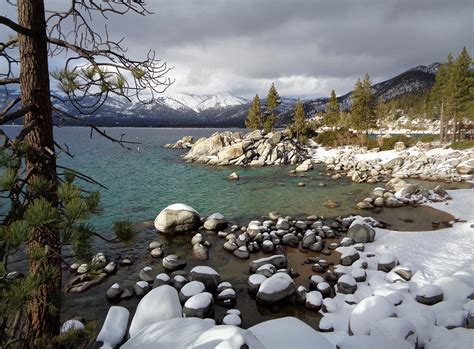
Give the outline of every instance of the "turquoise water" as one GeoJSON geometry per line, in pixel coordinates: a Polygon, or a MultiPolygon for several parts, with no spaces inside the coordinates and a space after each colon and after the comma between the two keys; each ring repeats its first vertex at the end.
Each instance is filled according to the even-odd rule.
{"type": "MultiPolygon", "coordinates": [[[[105,234],[110,234],[113,222],[124,219],[137,223],[154,219],[160,210],[171,204],[179,202],[185,203],[195,208],[203,215],[220,212],[230,220],[240,222],[267,214],[271,211],[278,211],[284,214],[301,216],[313,214],[325,216],[333,216],[355,212],[354,205],[368,194],[377,185],[363,184],[355,184],[346,179],[335,181],[331,180],[325,175],[323,165],[301,176],[291,176],[287,173],[295,167],[282,166],[257,168],[215,167],[199,164],[184,163],[180,157],[186,150],[164,149],[163,144],[174,142],[187,134],[197,138],[210,135],[219,129],[107,128],[106,132],[110,135],[119,138],[123,133],[126,140],[141,142],[139,145],[129,145],[130,151],[96,134],[90,139],[90,129],[77,127],[55,128],[55,136],[58,144],[67,145],[74,156],[73,160],[64,154],[60,154],[59,163],[77,170],[90,176],[108,188],[108,190],[83,183],[84,188],[97,190],[101,192],[100,215],[93,216],[91,220],[97,230],[105,234]],[[329,209],[322,204],[329,199],[339,202],[341,207],[329,209]],[[227,176],[234,171],[238,172],[241,179],[237,181],[228,181],[227,176]],[[304,182],[307,186],[297,187],[298,182],[304,182]]],[[[390,224],[397,225],[400,214],[404,212],[411,216],[411,208],[396,209],[396,219],[389,214],[384,214],[384,220],[390,224]]],[[[419,223],[405,226],[408,229],[422,229],[426,227],[419,223]]],[[[19,127],[3,127],[10,134],[18,132],[19,127]]]]}
{"type": "Polygon", "coordinates": [[[128,140],[141,142],[141,145],[130,145],[131,150],[127,150],[97,135],[90,139],[88,128],[55,128],[55,136],[60,145],[66,144],[74,155],[74,160],[62,153],[59,164],[76,169],[92,177],[110,189],[94,188],[101,192],[101,202],[102,214],[93,218],[93,223],[99,231],[107,232],[115,220],[127,218],[134,222],[154,219],[159,211],[172,203],[183,202],[195,208],[203,215],[215,212],[220,212],[230,219],[247,219],[266,214],[270,211],[278,211],[288,214],[335,214],[346,213],[369,185],[355,185],[347,181],[330,181],[316,170],[309,173],[304,178],[290,177],[287,172],[293,167],[241,168],[219,167],[185,163],[179,158],[185,151],[162,148],[164,144],[174,142],[185,135],[191,135],[197,138],[210,135],[219,130],[213,129],[135,129],[111,128],[106,130],[108,134],[118,137],[123,133],[128,140]],[[321,204],[328,199],[341,200],[342,206],[338,209],[327,209],[321,204]],[[226,177],[235,170],[241,177],[241,181],[229,181],[226,177]],[[297,187],[297,182],[305,182],[306,186],[302,188],[297,187]],[[327,187],[319,187],[320,182],[326,183],[327,187]]]}

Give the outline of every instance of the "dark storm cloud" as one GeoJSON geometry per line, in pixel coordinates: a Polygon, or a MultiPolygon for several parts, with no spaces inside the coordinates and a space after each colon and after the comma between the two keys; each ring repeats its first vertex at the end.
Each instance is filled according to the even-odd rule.
{"type": "MultiPolygon", "coordinates": [[[[456,54],[465,46],[472,48],[474,28],[473,20],[474,4],[471,0],[377,1],[349,0],[345,1],[277,0],[147,0],[147,6],[156,14],[145,17],[130,14],[111,18],[108,31],[115,37],[124,36],[130,54],[140,56],[149,48],[155,49],[161,57],[176,67],[172,73],[177,81],[170,92],[213,93],[226,90],[246,96],[265,92],[271,82],[275,81],[282,94],[305,97],[327,95],[333,87],[340,95],[351,89],[356,78],[368,72],[376,82],[390,77],[416,65],[427,64],[444,59],[450,50],[456,54]]],[[[57,4],[59,0],[46,0],[47,4],[57,4]]]]}

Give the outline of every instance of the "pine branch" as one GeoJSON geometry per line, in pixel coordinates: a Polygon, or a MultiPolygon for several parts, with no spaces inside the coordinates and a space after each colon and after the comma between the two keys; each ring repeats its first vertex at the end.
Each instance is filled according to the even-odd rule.
{"type": "Polygon", "coordinates": [[[13,78],[5,78],[0,80],[0,86],[11,84],[18,84],[20,83],[20,79],[17,77],[13,78]]]}
{"type": "MultiPolygon", "coordinates": [[[[21,117],[29,112],[33,109],[31,105],[27,105],[29,106],[24,106],[21,108],[13,112],[9,113],[4,113],[0,114],[0,125],[4,124],[11,121],[15,120],[21,117]]],[[[8,106],[7,109],[9,108],[8,106]]]]}
{"type": "Polygon", "coordinates": [[[29,36],[33,36],[38,35],[38,33],[28,28],[22,26],[14,22],[8,18],[3,16],[0,16],[0,24],[2,24],[8,27],[18,33],[29,36]]]}

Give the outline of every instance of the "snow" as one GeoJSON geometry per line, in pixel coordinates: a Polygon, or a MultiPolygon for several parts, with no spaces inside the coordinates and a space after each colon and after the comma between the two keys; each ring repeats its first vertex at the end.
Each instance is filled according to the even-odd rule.
{"type": "Polygon", "coordinates": [[[253,274],[249,276],[248,280],[251,284],[256,285],[261,285],[267,278],[267,277],[261,274],[253,274]]]}
{"type": "Polygon", "coordinates": [[[234,314],[228,314],[222,319],[223,324],[228,325],[240,326],[241,324],[241,319],[238,315],[234,314]]]}
{"type": "Polygon", "coordinates": [[[115,289],[119,289],[120,287],[121,286],[117,283],[115,283],[109,288],[115,289]]]}
{"type": "Polygon", "coordinates": [[[437,279],[433,284],[442,290],[444,297],[443,299],[448,301],[450,300],[454,301],[463,302],[474,293],[474,288],[459,278],[454,276],[448,276],[437,279]]]}
{"type": "Polygon", "coordinates": [[[357,335],[353,336],[348,336],[343,339],[337,343],[339,349],[365,349],[372,348],[395,349],[413,349],[413,346],[409,342],[402,340],[389,337],[379,336],[357,335]]]}
{"type": "Polygon", "coordinates": [[[228,325],[219,326],[213,327],[202,333],[193,343],[192,349],[208,349],[215,348],[216,345],[225,340],[240,332],[242,330],[237,327],[228,325]]]}
{"type": "Polygon", "coordinates": [[[188,205],[181,203],[176,203],[166,207],[164,210],[181,211],[189,211],[193,212],[198,213],[195,209],[188,205]]]}
{"type": "Polygon", "coordinates": [[[144,281],[139,281],[135,283],[137,284],[136,285],[140,287],[141,288],[145,288],[149,286],[148,282],[144,281]]]}
{"type": "Polygon", "coordinates": [[[271,294],[276,293],[287,288],[287,287],[294,282],[288,274],[281,272],[279,272],[264,280],[260,286],[259,291],[266,294],[271,294]]]}
{"type": "Polygon", "coordinates": [[[206,308],[213,300],[213,295],[207,292],[203,292],[195,295],[190,298],[185,302],[184,306],[189,309],[201,309],[206,308]]]}
{"type": "Polygon", "coordinates": [[[213,95],[201,95],[181,93],[173,94],[158,98],[157,101],[161,104],[163,104],[174,110],[186,109],[190,109],[198,113],[211,108],[221,108],[231,106],[245,104],[249,102],[243,98],[235,96],[227,92],[224,92],[213,95]]]}
{"type": "Polygon", "coordinates": [[[377,336],[390,337],[397,339],[410,341],[409,342],[415,346],[416,340],[416,329],[414,325],[410,321],[406,319],[393,318],[389,317],[378,322],[371,328],[370,332],[377,336]]]}
{"type": "Polygon", "coordinates": [[[322,276],[318,275],[312,275],[310,278],[310,280],[311,282],[316,284],[322,282],[326,281],[325,280],[322,276]]]}
{"type": "Polygon", "coordinates": [[[417,290],[419,291],[417,291],[416,295],[428,298],[429,298],[437,296],[443,294],[442,289],[436,286],[432,285],[426,285],[417,290]]]}
{"type": "Polygon", "coordinates": [[[429,206],[445,211],[457,218],[465,220],[467,222],[457,222],[451,227],[434,231],[414,232],[401,232],[375,228],[377,236],[374,242],[366,245],[366,252],[382,254],[390,253],[398,257],[399,261],[412,269],[414,274],[412,280],[419,284],[428,284],[443,276],[448,276],[460,270],[474,270],[474,235],[470,226],[474,221],[474,211],[472,207],[472,189],[448,190],[453,200],[443,203],[430,203],[429,206]]]}
{"type": "Polygon", "coordinates": [[[338,283],[344,283],[349,285],[352,286],[356,285],[356,281],[355,280],[351,275],[345,274],[346,275],[342,275],[338,280],[338,283]]]}
{"type": "Polygon", "coordinates": [[[103,325],[97,337],[96,341],[103,342],[102,348],[106,349],[115,347],[121,343],[126,333],[129,317],[129,312],[126,308],[119,306],[111,306],[108,312],[103,325]]]}
{"type": "Polygon", "coordinates": [[[278,349],[288,349],[286,348],[299,349],[315,348],[322,349],[334,349],[334,347],[321,333],[317,332],[300,320],[293,317],[286,317],[282,318],[266,321],[248,328],[262,343],[265,348],[278,349]]]}
{"type": "Polygon", "coordinates": [[[121,348],[126,349],[186,349],[190,348],[195,340],[204,332],[214,326],[211,322],[196,318],[175,318],[156,322],[143,327],[141,330],[136,332],[121,348]]]}
{"type": "Polygon", "coordinates": [[[393,315],[396,313],[395,307],[384,297],[380,296],[372,296],[362,300],[351,312],[349,324],[351,332],[356,335],[370,334],[370,328],[377,322],[393,315]]]}
{"type": "Polygon", "coordinates": [[[137,334],[140,330],[149,325],[164,320],[175,318],[180,318],[182,315],[182,310],[176,289],[168,285],[163,285],[153,289],[141,299],[138,305],[134,316],[131,323],[129,331],[130,337],[132,337],[137,334]]]}
{"type": "Polygon", "coordinates": [[[306,303],[307,303],[314,306],[320,306],[322,303],[322,298],[323,300],[321,293],[318,291],[311,291],[307,293],[306,294],[306,303]]]}
{"type": "Polygon", "coordinates": [[[216,271],[212,268],[208,266],[195,266],[191,271],[192,274],[193,272],[197,273],[211,275],[219,275],[217,271],[216,271]]]}
{"type": "Polygon", "coordinates": [[[226,289],[222,291],[218,294],[218,297],[233,296],[237,295],[236,294],[236,293],[233,289],[229,288],[227,289],[226,289]]]}
{"type": "Polygon", "coordinates": [[[205,291],[205,286],[202,282],[198,281],[191,281],[182,287],[180,291],[184,296],[189,297],[193,296],[202,292],[205,291]]]}
{"type": "Polygon", "coordinates": [[[430,341],[425,345],[425,349],[439,349],[454,348],[459,349],[468,348],[472,348],[472,344],[474,343],[474,330],[470,329],[461,328],[457,328],[450,330],[441,327],[438,331],[434,332],[430,341]]]}
{"type": "Polygon", "coordinates": [[[156,276],[156,279],[161,280],[165,282],[169,282],[170,281],[170,277],[165,273],[161,273],[156,276]]]}
{"type": "Polygon", "coordinates": [[[85,328],[84,324],[78,320],[71,319],[73,320],[69,320],[63,323],[62,327],[61,325],[60,333],[63,334],[71,330],[81,330],[85,328]]]}

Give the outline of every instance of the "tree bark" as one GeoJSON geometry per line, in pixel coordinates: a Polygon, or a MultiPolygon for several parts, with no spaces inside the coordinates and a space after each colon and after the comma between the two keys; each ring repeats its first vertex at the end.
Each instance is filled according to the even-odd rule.
{"type": "MultiPolygon", "coordinates": [[[[51,183],[48,193],[43,196],[52,206],[57,206],[56,158],[54,152],[54,145],[52,115],[52,108],[50,100],[50,95],[48,61],[44,0],[18,0],[18,21],[19,25],[33,30],[36,34],[32,36],[19,34],[20,72],[20,83],[22,104],[32,106],[32,110],[25,115],[23,124],[24,128],[32,128],[24,139],[30,150],[26,163],[26,169],[32,173],[31,180],[38,176],[46,179],[51,183]]],[[[44,257],[37,259],[30,258],[30,275],[37,280],[38,285],[33,292],[31,301],[27,305],[27,334],[26,339],[28,347],[34,347],[41,341],[47,341],[59,333],[60,320],[59,316],[61,284],[61,266],[59,236],[59,232],[48,228],[37,228],[30,232],[27,248],[28,252],[39,251],[44,252],[44,257]]],[[[28,196],[33,200],[35,194],[28,189],[28,196]]]]}

